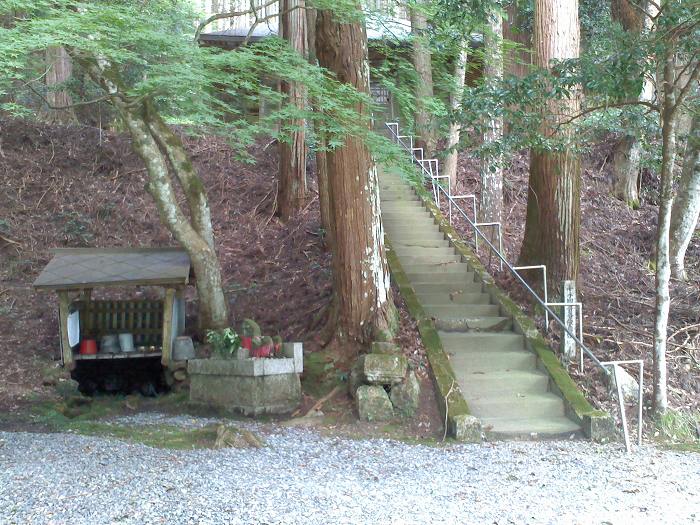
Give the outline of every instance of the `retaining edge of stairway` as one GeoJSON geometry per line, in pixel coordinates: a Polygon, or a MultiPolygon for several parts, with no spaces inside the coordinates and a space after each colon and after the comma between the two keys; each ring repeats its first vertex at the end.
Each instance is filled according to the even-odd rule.
{"type": "MultiPolygon", "coordinates": [[[[513,320],[513,330],[525,336],[526,348],[536,354],[538,361],[538,368],[547,373],[550,379],[550,390],[563,399],[567,416],[580,424],[584,433],[589,439],[602,442],[616,440],[619,434],[612,416],[606,411],[595,409],[586,398],[560,362],[534,323],[510,297],[497,286],[493,278],[476,255],[451,225],[434,203],[432,194],[412,181],[406,181],[415,190],[425,208],[430,212],[437,224],[440,231],[475,273],[475,277],[483,282],[483,290],[489,294],[494,304],[498,305],[503,316],[510,316],[513,320]]],[[[425,314],[395,255],[388,250],[389,265],[393,276],[396,268],[399,274],[396,281],[402,294],[406,300],[409,310],[417,322],[432,368],[433,364],[428,347],[435,339],[447,366],[436,356],[438,372],[433,372],[439,394],[443,418],[445,406],[444,398],[451,385],[443,392],[445,386],[439,386],[437,376],[444,383],[443,374],[451,373],[451,379],[455,376],[430,317],[425,314]],[[408,292],[419,308],[416,316],[411,309],[408,292]],[[426,325],[428,341],[423,334],[420,324],[426,325]],[[403,288],[398,279],[405,280],[403,288]]],[[[459,390],[459,396],[464,403],[463,408],[459,402],[454,409],[464,417],[469,415],[468,405],[459,390]]],[[[455,438],[461,437],[454,433],[454,426],[459,420],[449,423],[453,408],[448,404],[448,432],[455,438]]]]}
{"type": "Polygon", "coordinates": [[[448,435],[460,441],[469,442],[482,442],[482,431],[479,419],[471,414],[467,403],[461,391],[454,372],[436,329],[433,319],[426,313],[417,297],[389,240],[385,238],[386,255],[392,279],[398,287],[410,313],[416,322],[430,365],[431,376],[438,395],[437,400],[442,419],[446,424],[448,435]]]}

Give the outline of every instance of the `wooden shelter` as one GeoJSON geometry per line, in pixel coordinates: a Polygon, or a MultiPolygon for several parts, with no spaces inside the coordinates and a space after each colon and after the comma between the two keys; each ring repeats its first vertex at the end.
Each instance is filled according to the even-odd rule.
{"type": "Polygon", "coordinates": [[[190,279],[190,258],[184,250],[175,248],[71,248],[54,250],[54,256],[35,281],[33,286],[38,290],[53,290],[58,294],[61,355],[63,365],[73,370],[79,360],[112,359],[134,359],[160,357],[164,367],[170,363],[173,339],[184,333],[185,326],[184,289],[190,279]],[[140,351],[86,355],[77,352],[80,340],[95,339],[99,341],[102,336],[124,333],[132,333],[135,346],[144,349],[140,351]],[[161,300],[93,300],[92,289],[101,288],[153,287],[163,289],[161,300]]]}

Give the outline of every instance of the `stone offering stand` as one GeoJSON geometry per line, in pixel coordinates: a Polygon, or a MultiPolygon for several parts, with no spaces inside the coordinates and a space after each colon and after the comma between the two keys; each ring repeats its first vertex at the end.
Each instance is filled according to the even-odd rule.
{"type": "Polygon", "coordinates": [[[350,393],[355,399],[360,419],[368,422],[392,420],[395,416],[413,417],[418,409],[420,397],[420,384],[414,372],[409,369],[407,358],[401,354],[400,348],[392,343],[374,342],[370,348],[370,353],[360,357],[351,371],[349,382],[350,393]]]}
{"type": "Polygon", "coordinates": [[[239,351],[233,359],[195,359],[188,362],[188,373],[190,377],[190,402],[243,413],[248,416],[257,416],[265,414],[283,414],[292,412],[300,405],[302,401],[300,375],[303,371],[303,343],[282,343],[282,358],[250,358],[246,351],[239,351]]]}

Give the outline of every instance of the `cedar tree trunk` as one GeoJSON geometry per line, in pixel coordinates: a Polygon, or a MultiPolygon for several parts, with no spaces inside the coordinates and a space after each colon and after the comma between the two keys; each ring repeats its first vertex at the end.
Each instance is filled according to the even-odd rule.
{"type": "MultiPolygon", "coordinates": [[[[503,194],[503,179],[502,156],[500,149],[503,136],[503,118],[499,115],[493,115],[489,120],[483,137],[485,152],[482,156],[480,168],[481,187],[480,206],[480,222],[502,222],[503,194]]],[[[503,37],[502,33],[503,29],[502,17],[493,11],[490,15],[490,29],[485,32],[484,39],[485,50],[484,65],[484,82],[494,84],[500,82],[503,77],[503,56],[502,51],[503,37]]],[[[497,237],[495,227],[486,227],[486,232],[491,242],[495,244],[497,237]]]]}
{"type": "Polygon", "coordinates": [[[430,48],[427,39],[427,22],[425,14],[420,7],[410,10],[411,28],[413,35],[413,62],[417,75],[417,80],[415,92],[416,104],[415,127],[416,134],[415,147],[424,147],[424,158],[432,157],[436,147],[436,139],[432,121],[432,117],[426,104],[433,96],[432,60],[430,48]]]}
{"type": "MultiPolygon", "coordinates": [[[[335,332],[340,339],[365,343],[370,341],[374,332],[389,330],[395,313],[390,293],[389,277],[384,248],[376,166],[360,136],[346,136],[343,145],[326,153],[331,212],[333,217],[333,272],[336,313],[331,317],[336,324],[335,332]]],[[[369,71],[366,33],[362,23],[340,23],[335,20],[331,11],[320,10],[317,16],[317,55],[320,65],[335,74],[340,82],[347,83],[363,93],[369,93],[369,71]]],[[[356,106],[358,112],[369,117],[369,107],[356,106]]]]}
{"type": "Polygon", "coordinates": [[[503,38],[518,45],[508,50],[505,60],[505,68],[507,74],[522,78],[528,74],[532,64],[531,45],[531,36],[530,32],[526,30],[526,21],[524,16],[519,12],[517,2],[512,2],[506,7],[507,19],[503,21],[503,38]]]}
{"type": "MultiPolygon", "coordinates": [[[[546,264],[552,291],[557,290],[561,280],[577,280],[579,265],[580,188],[580,162],[577,154],[565,147],[562,151],[552,152],[532,149],[531,158],[525,233],[520,255],[520,264],[546,264]]],[[[549,69],[551,60],[576,58],[579,54],[578,0],[536,0],[534,20],[534,50],[535,66],[549,69]]],[[[556,133],[558,138],[566,141],[573,138],[571,128],[566,125],[557,130],[556,126],[579,112],[580,105],[578,94],[574,93],[570,98],[551,102],[543,115],[542,133],[546,136],[552,136],[556,133]]]]}
{"type": "MultiPolygon", "coordinates": [[[[618,141],[613,149],[612,178],[613,194],[629,206],[635,208],[639,206],[639,187],[640,165],[642,154],[642,149],[636,135],[625,133],[618,141]]],[[[635,6],[630,0],[611,0],[611,13],[613,21],[618,21],[626,32],[640,33],[644,28],[645,18],[640,10],[639,2],[635,2],[635,6]]],[[[650,80],[646,78],[644,88],[637,98],[650,100],[652,88],[650,80]]],[[[623,128],[628,126],[627,119],[623,118],[623,128]]],[[[643,9],[647,2],[641,2],[643,9]]]]}
{"type": "MultiPolygon", "coordinates": [[[[454,86],[453,90],[449,95],[449,102],[451,110],[455,113],[460,109],[465,83],[466,66],[468,61],[469,44],[467,38],[460,43],[460,50],[455,62],[453,78],[454,86]]],[[[460,124],[454,120],[450,123],[446,147],[447,151],[443,167],[443,175],[449,176],[450,188],[455,189],[457,181],[458,151],[458,146],[460,139],[460,124]]]]}
{"type": "MultiPolygon", "coordinates": [[[[280,157],[278,194],[277,199],[279,214],[285,221],[303,208],[306,195],[306,168],[305,123],[303,119],[297,119],[283,123],[283,128],[290,130],[290,142],[282,141],[279,145],[280,157]]],[[[291,47],[304,57],[308,57],[307,22],[305,10],[305,0],[281,0],[281,7],[283,11],[282,17],[282,32],[291,47]]],[[[289,97],[289,102],[301,110],[305,109],[306,99],[306,91],[300,83],[282,81],[281,86],[282,92],[289,97]]]]}
{"type": "Polygon", "coordinates": [[[47,70],[45,78],[45,82],[48,90],[46,97],[50,106],[47,110],[46,116],[47,120],[53,123],[67,124],[76,120],[74,111],[69,107],[72,103],[71,97],[68,91],[64,88],[56,88],[54,87],[64,83],[70,79],[72,75],[72,61],[65,48],[60,46],[51,46],[46,51],[46,64],[47,70]],[[66,109],[52,109],[54,108],[68,108],[66,109]]]}

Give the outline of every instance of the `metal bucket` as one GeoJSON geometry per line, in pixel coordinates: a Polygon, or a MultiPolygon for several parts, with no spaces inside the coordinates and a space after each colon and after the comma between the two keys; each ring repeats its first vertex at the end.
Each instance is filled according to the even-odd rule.
{"type": "Polygon", "coordinates": [[[132,333],[120,333],[118,337],[119,337],[119,344],[121,351],[127,353],[135,351],[133,337],[132,333]]]}
{"type": "Polygon", "coordinates": [[[175,338],[173,345],[172,356],[173,360],[178,361],[193,359],[195,358],[195,353],[192,338],[187,336],[181,336],[175,338]]]}
{"type": "Polygon", "coordinates": [[[101,338],[100,350],[98,351],[101,353],[120,353],[119,341],[119,337],[116,335],[106,335],[101,338]]]}

